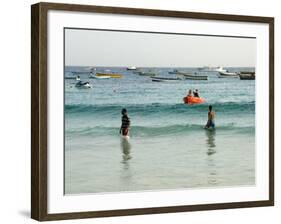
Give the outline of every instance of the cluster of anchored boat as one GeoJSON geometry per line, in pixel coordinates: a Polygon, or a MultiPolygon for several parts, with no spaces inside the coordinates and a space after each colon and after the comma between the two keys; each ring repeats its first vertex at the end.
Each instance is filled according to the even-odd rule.
{"type": "MultiPolygon", "coordinates": [[[[209,67],[198,68],[198,72],[189,73],[175,69],[167,73],[172,74],[176,77],[164,77],[158,76],[158,74],[152,71],[143,71],[135,67],[128,67],[127,70],[132,72],[140,76],[145,76],[150,77],[153,82],[172,82],[182,80],[208,80],[208,75],[203,73],[216,72],[219,78],[239,78],[242,80],[255,80],[255,72],[250,72],[242,71],[238,73],[236,72],[230,72],[220,67],[211,68],[209,67]]],[[[91,68],[90,71],[73,71],[71,76],[66,76],[65,79],[75,79],[77,82],[74,87],[81,88],[91,88],[92,86],[89,81],[83,83],[80,79],[80,74],[88,74],[88,79],[104,79],[119,78],[123,78],[123,75],[118,73],[114,73],[110,70],[106,70],[102,72],[98,72],[95,68],[91,68]]]]}
{"type": "Polygon", "coordinates": [[[243,72],[243,71],[238,73],[236,72],[230,72],[226,70],[221,67],[209,68],[211,67],[204,67],[202,68],[198,68],[198,72],[190,73],[186,73],[186,72],[175,69],[172,71],[168,72],[169,74],[173,74],[177,76],[173,78],[171,77],[158,77],[156,73],[152,72],[135,71],[134,73],[139,75],[142,76],[147,76],[151,77],[152,81],[157,82],[169,82],[183,80],[208,80],[208,75],[202,75],[202,73],[215,72],[217,72],[219,78],[239,78],[242,80],[254,80],[255,78],[255,72],[243,72]]]}

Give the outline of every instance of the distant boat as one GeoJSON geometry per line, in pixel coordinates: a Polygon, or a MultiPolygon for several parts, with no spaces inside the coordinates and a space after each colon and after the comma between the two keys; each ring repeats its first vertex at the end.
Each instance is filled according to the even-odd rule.
{"type": "Polygon", "coordinates": [[[65,76],[65,79],[76,79],[76,77],[74,76],[65,76]]]}
{"type": "Polygon", "coordinates": [[[98,72],[97,73],[96,68],[92,68],[90,73],[89,78],[103,79],[114,78],[122,78],[123,76],[122,74],[112,73],[111,70],[107,69],[102,72],[98,72]]]}
{"type": "Polygon", "coordinates": [[[218,77],[221,78],[238,78],[238,76],[239,78],[238,73],[232,72],[219,72],[219,73],[218,77]]]}
{"type": "Polygon", "coordinates": [[[95,76],[98,77],[104,77],[108,78],[106,77],[115,78],[121,78],[124,76],[122,74],[112,73],[99,73],[97,72],[95,76]]]}
{"type": "Polygon", "coordinates": [[[227,72],[227,70],[226,70],[222,67],[221,66],[216,68],[215,67],[214,71],[219,72],[227,72]]]}
{"type": "Polygon", "coordinates": [[[147,76],[152,77],[156,76],[156,73],[150,72],[143,72],[141,71],[136,73],[141,76],[147,76]]]}
{"type": "Polygon", "coordinates": [[[131,67],[127,67],[127,70],[134,70],[138,69],[134,66],[129,66],[131,67]]]}
{"type": "Polygon", "coordinates": [[[199,71],[204,72],[226,72],[225,68],[224,70],[223,67],[219,66],[220,67],[213,67],[206,66],[198,68],[199,71]]]}
{"type": "Polygon", "coordinates": [[[77,75],[80,74],[88,74],[91,72],[89,71],[72,71],[72,73],[77,75]]]}
{"type": "Polygon", "coordinates": [[[159,77],[152,77],[152,81],[155,82],[173,82],[182,80],[183,79],[177,78],[173,78],[159,77]]]}
{"type": "Polygon", "coordinates": [[[98,79],[109,79],[112,77],[108,75],[109,76],[104,75],[106,76],[99,76],[95,75],[92,73],[90,73],[89,78],[98,79]]]}
{"type": "Polygon", "coordinates": [[[180,73],[178,74],[184,76],[185,79],[192,80],[208,80],[208,76],[204,75],[189,74],[187,73],[180,73]]]}
{"type": "Polygon", "coordinates": [[[76,81],[80,81],[80,76],[66,76],[65,79],[75,79],[76,81]]]}
{"type": "Polygon", "coordinates": [[[174,71],[170,71],[167,73],[172,74],[178,74],[180,72],[176,69],[172,70],[174,71]]]}
{"type": "Polygon", "coordinates": [[[255,72],[240,72],[239,74],[240,80],[255,80],[255,72]]]}

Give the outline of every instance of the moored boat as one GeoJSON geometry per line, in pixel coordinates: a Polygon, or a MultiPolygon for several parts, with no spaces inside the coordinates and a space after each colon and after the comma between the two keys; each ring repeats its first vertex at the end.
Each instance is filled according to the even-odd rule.
{"type": "Polygon", "coordinates": [[[239,76],[240,78],[240,80],[255,80],[255,72],[240,72],[239,76]]]}
{"type": "Polygon", "coordinates": [[[222,67],[221,66],[216,68],[215,67],[214,71],[219,72],[227,72],[227,70],[226,70],[222,67]]]}
{"type": "Polygon", "coordinates": [[[234,72],[219,72],[219,73],[218,77],[221,78],[238,78],[239,77],[238,73],[234,72]]]}
{"type": "Polygon", "coordinates": [[[188,74],[190,73],[178,73],[178,74],[183,76],[185,79],[192,80],[208,80],[208,76],[206,75],[188,74]]]}
{"type": "Polygon", "coordinates": [[[131,67],[127,67],[127,70],[134,70],[138,69],[134,66],[129,66],[131,67]]]}
{"type": "Polygon", "coordinates": [[[141,76],[147,76],[152,77],[156,76],[156,73],[150,72],[141,72],[143,71],[136,73],[141,76]]]}
{"type": "Polygon", "coordinates": [[[222,67],[220,67],[222,66],[216,67],[205,66],[197,69],[201,72],[226,72],[226,70],[222,67]]]}
{"type": "Polygon", "coordinates": [[[65,79],[75,79],[76,81],[80,81],[80,76],[66,76],[65,79]]]}
{"type": "Polygon", "coordinates": [[[172,74],[178,74],[180,72],[176,69],[172,70],[174,71],[170,71],[167,73],[172,74]]]}
{"type": "Polygon", "coordinates": [[[122,74],[112,73],[99,73],[97,72],[95,76],[98,77],[104,77],[117,78],[121,78],[124,76],[122,74]]]}
{"type": "Polygon", "coordinates": [[[152,81],[155,82],[172,82],[179,81],[182,79],[178,78],[174,78],[160,77],[152,77],[152,81]]]}
{"type": "Polygon", "coordinates": [[[89,75],[89,78],[98,79],[109,79],[112,77],[110,76],[97,76],[92,73],[89,75]]]}

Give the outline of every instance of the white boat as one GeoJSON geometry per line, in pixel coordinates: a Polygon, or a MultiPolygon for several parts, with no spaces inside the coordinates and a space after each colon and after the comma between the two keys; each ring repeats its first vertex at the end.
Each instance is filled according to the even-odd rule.
{"type": "Polygon", "coordinates": [[[215,68],[214,71],[219,72],[227,72],[227,70],[223,69],[224,68],[220,66],[220,67],[215,68]]]}
{"type": "Polygon", "coordinates": [[[92,73],[89,75],[89,78],[98,79],[109,79],[112,77],[110,76],[105,76],[107,75],[101,76],[97,76],[92,73]]]}
{"type": "Polygon", "coordinates": [[[201,72],[213,72],[214,70],[214,68],[209,66],[203,66],[205,67],[200,67],[197,69],[201,72]]]}
{"type": "Polygon", "coordinates": [[[218,77],[221,78],[238,78],[239,77],[238,73],[232,72],[219,72],[219,73],[218,77]]]}
{"type": "Polygon", "coordinates": [[[185,79],[192,80],[208,80],[208,76],[206,75],[188,74],[190,73],[178,73],[178,75],[180,75],[184,76],[185,79]]]}
{"type": "Polygon", "coordinates": [[[134,66],[129,66],[131,67],[127,67],[127,70],[134,70],[138,69],[134,66]]]}
{"type": "Polygon", "coordinates": [[[226,71],[222,66],[216,67],[205,66],[197,69],[201,72],[226,72],[226,71]]]}

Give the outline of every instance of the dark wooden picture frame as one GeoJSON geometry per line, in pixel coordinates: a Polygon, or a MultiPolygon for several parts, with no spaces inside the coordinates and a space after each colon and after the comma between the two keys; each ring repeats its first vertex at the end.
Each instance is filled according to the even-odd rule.
{"type": "Polygon", "coordinates": [[[31,187],[31,217],[39,221],[86,218],[133,215],[162,213],[181,212],[207,210],[249,207],[270,206],[274,206],[274,18],[266,17],[231,15],[174,11],[168,11],[144,9],[95,6],[49,3],[39,3],[31,6],[31,38],[32,42],[31,47],[31,57],[32,61],[31,68],[31,114],[32,118],[31,127],[31,133],[32,137],[31,146],[31,187]],[[47,101],[47,24],[47,14],[49,10],[56,10],[80,12],[88,12],[135,15],[148,16],[154,16],[172,18],[188,18],[223,21],[248,22],[268,24],[269,28],[269,98],[269,184],[269,200],[259,201],[250,201],[227,203],[162,207],[115,210],[78,212],[72,213],[48,214],[47,175],[47,156],[48,152],[47,137],[47,126],[48,122],[47,115],[47,110],[48,106],[47,101]]]}

